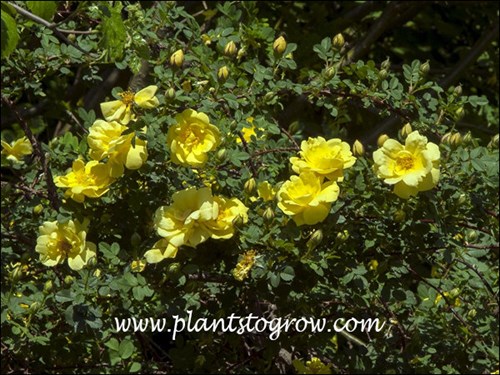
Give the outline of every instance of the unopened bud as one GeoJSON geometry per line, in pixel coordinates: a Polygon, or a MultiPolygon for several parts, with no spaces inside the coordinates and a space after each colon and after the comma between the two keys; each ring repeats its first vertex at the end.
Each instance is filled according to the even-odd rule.
{"type": "Polygon", "coordinates": [[[184,61],[184,53],[181,48],[172,54],[170,58],[170,64],[173,66],[180,68],[182,65],[184,61]]]}
{"type": "Polygon", "coordinates": [[[462,205],[466,203],[467,203],[468,197],[464,194],[460,194],[460,196],[459,196],[457,201],[458,205],[462,205]]]}
{"type": "Polygon", "coordinates": [[[30,312],[32,313],[36,313],[39,309],[41,306],[40,302],[36,301],[32,303],[29,307],[30,312]]]}
{"type": "Polygon", "coordinates": [[[377,144],[379,148],[382,147],[385,142],[385,141],[389,139],[389,136],[387,134],[383,134],[379,136],[377,140],[377,144]]]}
{"type": "Polygon", "coordinates": [[[238,50],[236,45],[234,41],[229,41],[226,45],[224,49],[224,54],[229,57],[231,57],[237,54],[238,50]]]}
{"type": "Polygon", "coordinates": [[[464,110],[463,106],[460,106],[455,112],[456,119],[459,120],[463,118],[465,114],[465,110],[464,110]]]}
{"type": "Polygon", "coordinates": [[[169,88],[166,92],[166,96],[168,99],[172,99],[175,98],[176,93],[174,88],[170,87],[172,88],[169,88]]]}
{"type": "Polygon", "coordinates": [[[449,297],[454,298],[458,297],[460,294],[460,289],[458,288],[454,288],[448,293],[449,297]]]}
{"type": "Polygon", "coordinates": [[[52,280],[47,280],[44,285],[43,292],[45,294],[49,294],[49,293],[52,289],[53,288],[53,284],[52,280]]]}
{"type": "Polygon", "coordinates": [[[249,194],[250,194],[255,190],[256,186],[256,182],[254,178],[253,177],[251,178],[245,182],[244,187],[245,192],[249,194]]]}
{"type": "Polygon", "coordinates": [[[450,145],[451,143],[451,136],[454,134],[451,132],[446,132],[441,139],[441,143],[450,145]]]}
{"type": "Polygon", "coordinates": [[[73,283],[74,279],[71,275],[67,275],[66,277],[65,275],[64,282],[64,283],[69,285],[73,283]]]}
{"type": "Polygon", "coordinates": [[[279,36],[274,42],[273,45],[273,49],[275,52],[276,53],[280,55],[285,51],[287,44],[287,43],[284,37],[283,36],[279,36]]]}
{"type": "Polygon", "coordinates": [[[326,79],[330,79],[335,75],[336,71],[335,67],[332,66],[327,69],[326,69],[324,74],[326,79]]]}
{"type": "Polygon", "coordinates": [[[342,34],[340,33],[336,35],[335,35],[332,40],[332,45],[334,49],[339,50],[344,46],[345,42],[345,40],[342,34]]]}
{"type": "Polygon", "coordinates": [[[466,144],[471,144],[473,142],[473,138],[471,133],[472,132],[468,131],[463,138],[463,143],[466,144]]]}
{"type": "Polygon", "coordinates": [[[425,63],[421,65],[419,69],[422,74],[425,75],[429,72],[430,68],[430,66],[429,61],[426,61],[425,63]]]}
{"type": "Polygon", "coordinates": [[[460,133],[456,132],[457,133],[452,134],[449,141],[450,145],[454,147],[458,147],[461,143],[462,145],[462,137],[460,133]]]}
{"type": "Polygon", "coordinates": [[[180,263],[176,262],[174,262],[169,265],[167,269],[167,273],[171,275],[175,275],[179,273],[181,268],[180,263]]]}
{"type": "Polygon", "coordinates": [[[97,264],[97,260],[96,256],[91,257],[87,262],[87,264],[89,267],[93,267],[97,264]]]}
{"type": "Polygon", "coordinates": [[[377,271],[377,270],[379,263],[376,259],[373,259],[369,261],[368,265],[368,269],[372,271],[377,271]]]}
{"type": "Polygon", "coordinates": [[[390,64],[390,59],[389,57],[381,63],[381,68],[382,70],[386,70],[386,71],[390,69],[391,63],[390,64]]]}
{"type": "Polygon", "coordinates": [[[348,239],[350,235],[348,230],[343,230],[342,232],[338,232],[336,237],[339,242],[344,242],[348,239]]]}
{"type": "Polygon", "coordinates": [[[477,314],[477,310],[476,309],[472,309],[468,311],[467,316],[471,320],[475,318],[477,314]]]}
{"type": "Polygon", "coordinates": [[[210,45],[212,41],[209,35],[207,34],[202,34],[201,37],[202,40],[205,45],[210,45]]]}
{"type": "Polygon", "coordinates": [[[323,233],[321,229],[317,229],[317,230],[313,232],[313,233],[307,242],[306,245],[309,250],[313,250],[315,248],[322,242],[323,238],[323,233]]]}
{"type": "Polygon", "coordinates": [[[228,151],[224,148],[223,148],[219,150],[218,150],[217,154],[215,155],[217,155],[217,159],[220,161],[224,160],[226,156],[227,152],[228,151]]]}
{"type": "Polygon", "coordinates": [[[10,271],[9,275],[12,281],[16,281],[19,280],[23,273],[23,265],[20,263],[18,262],[14,264],[11,271],[10,271]]]}
{"type": "Polygon", "coordinates": [[[239,49],[237,55],[237,60],[241,60],[246,54],[246,49],[243,47],[239,49]]]}
{"type": "Polygon", "coordinates": [[[263,218],[267,221],[271,221],[275,216],[275,214],[274,210],[270,207],[266,208],[266,209],[263,214],[263,218]]]}
{"type": "Polygon", "coordinates": [[[476,230],[470,229],[466,232],[466,240],[469,242],[475,242],[478,238],[478,232],[476,230]]]}
{"type": "Polygon", "coordinates": [[[36,215],[39,215],[43,210],[43,206],[40,204],[36,205],[33,209],[33,213],[36,215]]]}
{"type": "Polygon", "coordinates": [[[488,145],[489,148],[498,148],[499,142],[499,134],[495,134],[497,135],[493,136],[488,145]]]}
{"type": "Polygon", "coordinates": [[[378,75],[380,80],[384,80],[388,75],[388,73],[386,69],[382,69],[380,70],[378,75]]]}
{"type": "Polygon", "coordinates": [[[455,87],[453,93],[456,96],[461,96],[462,92],[462,87],[463,86],[459,85],[455,87]]]}
{"type": "Polygon", "coordinates": [[[400,136],[404,139],[411,133],[412,133],[413,130],[409,122],[403,126],[403,127],[400,131],[400,136]]]}
{"type": "Polygon", "coordinates": [[[228,70],[227,66],[222,66],[224,67],[219,68],[217,75],[219,80],[224,81],[228,78],[229,74],[229,70],[228,70]]]}
{"type": "Polygon", "coordinates": [[[269,92],[267,92],[264,97],[265,102],[271,102],[275,97],[275,93],[271,91],[269,92]]]}
{"type": "Polygon", "coordinates": [[[358,140],[356,140],[353,145],[352,148],[352,152],[354,156],[363,156],[365,151],[364,148],[363,144],[358,140]]]}
{"type": "Polygon", "coordinates": [[[76,35],[74,33],[70,33],[68,36],[68,40],[71,42],[75,42],[76,38],[76,35]]]}
{"type": "Polygon", "coordinates": [[[93,276],[97,278],[99,278],[101,276],[102,272],[100,269],[95,269],[93,273],[93,276]]]}
{"type": "Polygon", "coordinates": [[[403,222],[405,220],[406,216],[406,214],[404,210],[398,210],[393,214],[394,221],[399,222],[403,222]]]}

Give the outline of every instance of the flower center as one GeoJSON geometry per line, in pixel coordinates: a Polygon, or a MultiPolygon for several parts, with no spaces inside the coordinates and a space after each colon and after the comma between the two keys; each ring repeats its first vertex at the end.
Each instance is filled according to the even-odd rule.
{"type": "Polygon", "coordinates": [[[95,183],[95,178],[92,176],[87,174],[83,171],[80,171],[80,173],[75,173],[75,179],[77,183],[78,184],[83,186],[94,185],[95,183]]]}
{"type": "Polygon", "coordinates": [[[134,102],[134,98],[135,94],[131,90],[127,90],[118,94],[121,98],[121,101],[126,105],[132,105],[134,102]]]}
{"type": "Polygon", "coordinates": [[[414,165],[414,161],[413,157],[406,155],[405,156],[399,157],[396,162],[399,170],[407,171],[413,169],[414,165]]]}
{"type": "Polygon", "coordinates": [[[67,256],[72,249],[72,245],[64,238],[58,240],[57,247],[67,256]]]}
{"type": "Polygon", "coordinates": [[[184,144],[192,146],[196,146],[200,141],[200,140],[197,134],[189,127],[180,133],[180,138],[184,144]]]}

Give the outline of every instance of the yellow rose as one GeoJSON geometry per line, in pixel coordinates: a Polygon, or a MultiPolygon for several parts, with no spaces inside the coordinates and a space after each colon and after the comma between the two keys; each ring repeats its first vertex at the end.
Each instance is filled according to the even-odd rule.
{"type": "Polygon", "coordinates": [[[132,133],[121,135],[128,128],[114,121],[108,122],[101,120],[96,120],[89,130],[87,141],[90,147],[89,154],[92,159],[99,161],[107,157],[110,168],[110,175],[115,178],[120,177],[124,171],[124,167],[132,170],[139,169],[147,159],[148,155],[146,146],[147,142],[137,137],[132,133]],[[132,140],[135,136],[135,146],[132,145],[132,140]]]}
{"type": "Polygon", "coordinates": [[[310,171],[306,171],[297,176],[293,176],[281,186],[277,194],[278,200],[278,206],[285,214],[290,215],[298,226],[306,224],[311,225],[321,222],[326,218],[330,210],[332,202],[337,200],[339,193],[339,187],[335,181],[330,181],[323,184],[323,177],[319,177],[310,171]]]}
{"type": "Polygon", "coordinates": [[[183,166],[203,167],[208,158],[207,153],[215,149],[220,144],[220,133],[217,127],[211,124],[207,115],[201,112],[199,113],[191,109],[187,109],[180,114],[176,115],[176,119],[177,123],[169,128],[167,136],[167,143],[170,149],[171,157],[172,161],[183,166]]]}
{"type": "Polygon", "coordinates": [[[240,218],[244,224],[248,221],[248,215],[247,217],[248,208],[237,198],[228,199],[220,196],[217,196],[213,198],[218,207],[218,214],[215,219],[205,223],[206,226],[211,233],[211,237],[215,239],[227,239],[232,237],[234,233],[234,222],[240,218]]]}
{"type": "Polygon", "coordinates": [[[194,247],[210,238],[212,234],[205,224],[208,222],[217,219],[219,213],[218,209],[218,205],[214,200],[210,188],[202,188],[198,190],[194,188],[189,188],[173,194],[171,205],[159,207],[155,213],[154,224],[158,234],[165,239],[171,244],[176,247],[183,245],[194,247]]]}
{"type": "Polygon", "coordinates": [[[298,374],[331,374],[332,372],[331,367],[330,369],[330,364],[325,364],[318,358],[312,357],[310,361],[306,361],[305,366],[303,362],[298,359],[293,361],[293,365],[295,369],[298,374]]]}
{"type": "Polygon", "coordinates": [[[24,136],[20,138],[10,143],[10,144],[2,140],[1,139],[1,144],[4,149],[0,153],[6,155],[7,159],[15,163],[21,163],[24,156],[29,155],[33,152],[32,146],[28,139],[24,136]]]}
{"type": "Polygon", "coordinates": [[[254,265],[256,260],[256,256],[257,254],[255,250],[249,250],[242,255],[240,260],[232,271],[233,277],[239,281],[243,281],[247,277],[249,272],[254,265]]]}
{"type": "Polygon", "coordinates": [[[179,247],[174,246],[166,239],[162,238],[154,244],[153,248],[147,251],[144,255],[148,263],[157,263],[165,259],[170,258],[175,258],[179,247]]]}
{"type": "Polygon", "coordinates": [[[107,164],[103,164],[96,161],[91,161],[85,164],[84,160],[78,159],[73,162],[71,171],[64,176],[58,176],[54,178],[54,182],[57,187],[66,188],[65,196],[70,197],[77,202],[82,203],[86,197],[93,198],[99,198],[109,190],[109,186],[112,182],[109,172],[110,168],[107,164]]]}
{"type": "Polygon", "coordinates": [[[135,93],[129,90],[118,94],[121,96],[121,100],[117,100],[106,102],[100,104],[101,110],[106,121],[117,121],[126,126],[130,121],[135,119],[135,116],[132,110],[133,105],[135,104],[142,108],[147,109],[156,108],[159,104],[159,102],[155,95],[158,87],[154,85],[151,85],[135,93]]]}
{"type": "Polygon", "coordinates": [[[37,239],[36,252],[40,253],[40,261],[47,266],[54,266],[63,262],[67,257],[69,267],[74,270],[80,270],[87,264],[88,260],[96,255],[96,247],[94,243],[86,241],[87,222],[82,224],[76,220],[70,220],[64,224],[57,221],[49,222],[45,222],[39,228],[40,235],[37,239]]]}
{"type": "Polygon", "coordinates": [[[378,177],[383,179],[386,184],[394,185],[394,193],[403,199],[407,199],[411,196],[415,196],[418,192],[429,190],[436,186],[439,180],[440,173],[439,169],[440,153],[439,148],[436,144],[429,142],[426,137],[420,135],[417,130],[408,135],[404,146],[394,139],[389,139],[384,142],[383,146],[373,153],[374,165],[374,169],[378,177]]]}
{"type": "Polygon", "coordinates": [[[356,159],[352,154],[349,144],[337,138],[331,139],[327,141],[322,137],[315,137],[301,143],[301,150],[299,153],[300,157],[291,157],[292,169],[299,174],[305,171],[311,171],[332,181],[343,181],[343,170],[350,167],[355,164],[356,159]]]}

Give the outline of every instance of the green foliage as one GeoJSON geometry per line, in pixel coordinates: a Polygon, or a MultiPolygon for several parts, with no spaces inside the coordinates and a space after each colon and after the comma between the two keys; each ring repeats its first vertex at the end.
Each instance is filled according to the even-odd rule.
{"type": "Polygon", "coordinates": [[[35,150],[18,164],[2,156],[2,372],[95,373],[203,373],[285,373],[308,370],[305,363],[315,356],[336,373],[487,373],[498,370],[498,47],[494,36],[478,50],[475,41],[487,37],[497,21],[498,5],[490,2],[472,6],[435,3],[415,6],[399,2],[185,2],[183,7],[173,2],[43,2],[12,3],[54,24],[49,28],[2,2],[2,140],[10,142],[26,134],[35,150]],[[63,176],[76,158],[90,160],[87,136],[94,121],[103,118],[99,103],[122,98],[118,94],[130,88],[134,92],[155,84],[160,105],[150,110],[133,106],[138,118],[125,132],[147,141],[148,158],[139,170],[126,170],[101,198],[75,202],[54,186],[50,176],[63,176]],[[351,145],[359,138],[365,150],[352,167],[345,170],[338,200],[334,202],[326,219],[318,224],[299,226],[277,206],[277,199],[263,200],[246,181],[268,182],[276,189],[293,174],[289,158],[297,155],[302,141],[317,136],[342,139],[351,145]],[[182,246],[175,257],[145,266],[144,255],[159,238],[152,221],[157,207],[171,205],[174,193],[190,187],[210,187],[215,195],[239,198],[249,209],[247,223],[235,222],[235,236],[225,240],[210,239],[194,248],[182,246]],[[372,155],[382,132],[403,143],[402,125],[407,123],[438,145],[441,153],[439,186],[404,201],[374,173],[372,155]],[[167,329],[174,329],[174,317],[213,320],[233,315],[273,318],[325,318],[329,328],[337,318],[377,318],[387,324],[380,332],[283,332],[275,341],[265,332],[182,331],[173,341],[171,332],[117,330],[116,320],[165,319],[167,329]],[[90,219],[86,240],[95,243],[97,255],[81,270],[71,270],[66,262],[50,268],[42,264],[35,249],[40,225],[46,221],[65,221],[90,219]],[[205,113],[221,133],[221,142],[203,168],[182,167],[172,162],[165,135],[186,107],[205,113]],[[253,253],[247,277],[239,281],[232,272],[253,253]],[[282,55],[273,50],[273,41],[282,34],[288,43],[282,55]],[[171,65],[170,56],[180,48],[185,56],[181,67],[171,65]],[[223,53],[229,40],[238,46],[234,56],[223,53]],[[219,79],[218,72],[224,65],[229,71],[227,79],[219,79]],[[244,131],[254,125],[255,134],[245,140],[244,131]],[[346,43],[331,41],[341,31],[346,43]]]}

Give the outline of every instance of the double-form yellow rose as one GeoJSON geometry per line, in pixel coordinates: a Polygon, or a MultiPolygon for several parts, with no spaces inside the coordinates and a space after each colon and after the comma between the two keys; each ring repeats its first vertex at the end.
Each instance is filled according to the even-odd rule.
{"type": "Polygon", "coordinates": [[[87,140],[90,148],[89,153],[92,159],[99,161],[108,158],[107,164],[110,166],[110,175],[115,178],[120,177],[124,172],[124,167],[131,170],[139,169],[147,159],[148,155],[147,150],[147,142],[137,137],[132,133],[121,135],[127,128],[126,126],[114,121],[108,122],[101,120],[96,120],[93,125],[89,128],[89,134],[87,140]],[[135,146],[131,142],[135,136],[135,146]]]}
{"type": "Polygon", "coordinates": [[[70,220],[64,224],[57,221],[49,222],[45,222],[39,228],[39,235],[35,249],[40,255],[40,261],[47,266],[54,266],[63,262],[67,259],[69,267],[74,270],[80,270],[90,259],[96,255],[96,248],[95,244],[86,240],[87,222],[81,223],[77,221],[70,220]]]}
{"type": "Polygon", "coordinates": [[[177,123],[169,128],[167,136],[167,144],[169,147],[172,161],[183,166],[200,167],[204,166],[208,158],[207,153],[215,149],[220,143],[220,133],[218,128],[210,123],[208,116],[201,112],[197,112],[191,109],[187,109],[175,117],[177,123]]]}
{"type": "Polygon", "coordinates": [[[136,105],[142,108],[147,109],[155,108],[159,105],[159,101],[155,95],[158,87],[154,85],[151,85],[135,93],[131,91],[125,91],[119,94],[122,99],[100,103],[101,110],[106,121],[117,121],[126,126],[131,120],[135,120],[135,115],[132,110],[133,106],[136,105]]]}
{"type": "Polygon", "coordinates": [[[329,213],[332,202],[337,200],[339,193],[339,187],[335,181],[323,182],[323,177],[319,177],[310,171],[304,171],[298,176],[291,176],[290,180],[284,182],[277,194],[278,200],[278,206],[285,214],[290,215],[298,226],[306,224],[311,225],[318,223],[324,220],[329,213]]]}
{"type": "Polygon", "coordinates": [[[374,169],[378,177],[384,180],[384,182],[390,185],[394,185],[394,193],[403,199],[407,199],[411,196],[415,196],[419,192],[429,190],[435,187],[439,180],[440,173],[439,169],[440,155],[439,147],[436,144],[429,142],[425,136],[421,136],[417,130],[408,135],[404,145],[400,144],[397,140],[391,139],[385,140],[381,148],[373,153],[374,165],[374,169]]]}
{"type": "Polygon", "coordinates": [[[333,181],[343,181],[343,170],[350,167],[355,163],[356,159],[352,154],[349,144],[337,138],[326,140],[322,137],[315,137],[301,143],[301,150],[299,153],[300,157],[291,157],[292,169],[298,174],[304,171],[309,171],[333,181]]]}
{"type": "Polygon", "coordinates": [[[85,163],[82,159],[78,159],[73,162],[71,171],[64,176],[57,176],[54,178],[54,182],[57,187],[66,188],[65,195],[80,203],[84,202],[85,197],[94,198],[99,198],[109,190],[109,187],[113,180],[110,176],[110,169],[109,165],[100,163],[97,161],[92,161],[85,163]]]}
{"type": "Polygon", "coordinates": [[[219,239],[228,239],[234,235],[234,222],[240,218],[244,222],[248,221],[247,214],[248,208],[244,206],[242,202],[236,198],[229,199],[218,196],[213,196],[210,188],[205,187],[200,189],[190,188],[174,193],[171,205],[159,207],[155,213],[154,224],[158,234],[163,238],[156,242],[152,249],[145,253],[146,260],[150,263],[155,263],[167,258],[172,258],[176,256],[178,248],[183,245],[195,247],[210,238],[219,239]]]}

